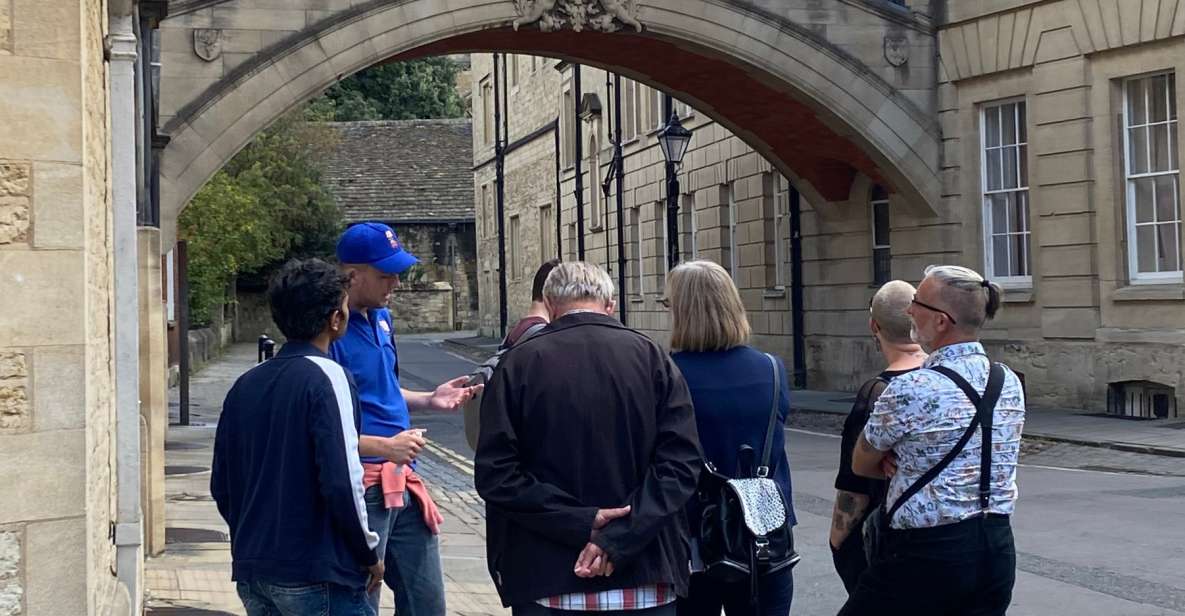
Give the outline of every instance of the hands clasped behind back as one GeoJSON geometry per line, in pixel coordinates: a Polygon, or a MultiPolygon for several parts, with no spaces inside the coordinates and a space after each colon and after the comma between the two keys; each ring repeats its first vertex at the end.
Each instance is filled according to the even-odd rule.
{"type": "Polygon", "coordinates": [[[609,556],[602,548],[591,541],[598,531],[613,520],[627,516],[631,509],[630,505],[618,508],[598,509],[594,518],[589,542],[580,553],[574,566],[574,572],[577,577],[587,578],[612,575],[614,568],[609,556]]]}

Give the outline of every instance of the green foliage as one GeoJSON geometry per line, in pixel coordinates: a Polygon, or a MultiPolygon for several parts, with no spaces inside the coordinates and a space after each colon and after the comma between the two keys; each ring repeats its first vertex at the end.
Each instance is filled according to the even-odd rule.
{"type": "Polygon", "coordinates": [[[288,114],[264,131],[225,165],[198,193],[182,213],[179,222],[179,237],[188,241],[191,323],[196,326],[209,323],[215,310],[225,302],[230,284],[239,275],[263,276],[287,259],[330,255],[342,226],[340,215],[329,193],[320,185],[321,163],[331,154],[336,133],[321,123],[329,113],[325,106],[312,105],[288,114]]]}
{"type": "Polygon", "coordinates": [[[427,118],[456,118],[465,115],[464,103],[455,88],[456,78],[461,66],[449,57],[438,56],[420,59],[376,65],[354,74],[331,87],[324,97],[332,103],[333,119],[337,121],[422,119],[427,118]]]}

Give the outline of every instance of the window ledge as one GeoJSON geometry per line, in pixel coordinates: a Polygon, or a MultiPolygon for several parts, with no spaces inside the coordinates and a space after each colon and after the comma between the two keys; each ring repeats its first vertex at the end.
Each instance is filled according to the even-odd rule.
{"type": "Polygon", "coordinates": [[[763,298],[770,299],[777,299],[786,297],[786,290],[783,288],[766,288],[763,292],[763,298]]]}
{"type": "Polygon", "coordinates": [[[643,296],[634,294],[630,295],[628,299],[630,303],[635,304],[643,303],[645,301],[643,296]]]}
{"type": "Polygon", "coordinates": [[[1175,300],[1185,300],[1185,286],[1178,284],[1139,284],[1119,288],[1112,292],[1111,301],[1152,301],[1175,300]]]}
{"type": "Polygon", "coordinates": [[[1032,288],[1009,288],[1005,287],[1002,299],[1003,303],[1030,303],[1034,301],[1034,293],[1032,288]]]}

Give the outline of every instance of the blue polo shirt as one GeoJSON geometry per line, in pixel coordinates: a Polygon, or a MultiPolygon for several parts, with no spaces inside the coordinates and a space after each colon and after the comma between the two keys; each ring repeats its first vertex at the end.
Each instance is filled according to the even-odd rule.
{"type": "MultiPolygon", "coordinates": [[[[393,336],[393,327],[390,312],[385,308],[368,309],[366,317],[361,312],[351,311],[346,334],[330,346],[331,357],[351,373],[356,385],[361,411],[361,435],[390,437],[410,428],[410,416],[406,402],[401,392],[398,374],[398,359],[393,336]]],[[[362,457],[363,462],[380,463],[385,459],[378,457],[362,457]]]]}

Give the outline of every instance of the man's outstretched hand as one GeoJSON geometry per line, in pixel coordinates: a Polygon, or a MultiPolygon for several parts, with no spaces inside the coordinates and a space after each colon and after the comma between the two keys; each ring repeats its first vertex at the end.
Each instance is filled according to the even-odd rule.
{"type": "Polygon", "coordinates": [[[482,391],[484,385],[477,385],[470,387],[465,385],[469,378],[468,376],[461,376],[438,386],[431,395],[428,401],[429,408],[435,410],[455,410],[482,391]]]}

